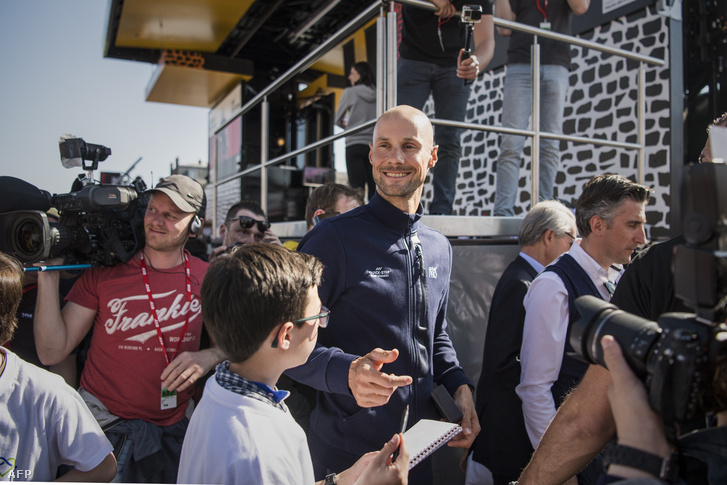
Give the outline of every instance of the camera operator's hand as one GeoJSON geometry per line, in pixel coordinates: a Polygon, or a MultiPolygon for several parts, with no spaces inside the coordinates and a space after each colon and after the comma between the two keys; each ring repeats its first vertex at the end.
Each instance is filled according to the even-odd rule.
{"type": "Polygon", "coordinates": [[[448,19],[456,14],[456,7],[448,0],[431,0],[431,3],[435,5],[438,9],[433,13],[441,19],[448,19]]]}
{"type": "Polygon", "coordinates": [[[480,67],[477,57],[473,54],[468,58],[463,60],[464,49],[461,49],[457,61],[457,77],[468,80],[474,80],[479,75],[480,67]]]}
{"type": "MultiPolygon", "coordinates": [[[[39,284],[51,285],[55,285],[57,286],[60,280],[60,271],[40,271],[36,273],[38,279],[44,282],[39,284]]],[[[54,266],[64,265],[64,257],[56,257],[37,263],[33,263],[33,267],[54,266]]]]}
{"type": "MultiPolygon", "coordinates": [[[[612,336],[608,335],[602,338],[601,343],[604,355],[604,359],[610,371],[613,382],[609,388],[608,394],[617,428],[618,443],[638,449],[665,458],[671,456],[671,447],[666,438],[664,431],[661,417],[651,409],[644,385],[632,371],[623,356],[621,348],[612,336]]],[[[651,475],[641,470],[619,465],[610,465],[608,473],[626,478],[645,477],[651,477],[651,475]]]]}

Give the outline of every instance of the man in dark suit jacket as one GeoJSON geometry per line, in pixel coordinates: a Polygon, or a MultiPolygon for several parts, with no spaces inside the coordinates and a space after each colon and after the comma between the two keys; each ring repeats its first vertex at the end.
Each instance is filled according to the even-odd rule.
{"type": "Polygon", "coordinates": [[[485,467],[491,472],[495,485],[508,483],[517,479],[521,471],[527,464],[533,450],[524,425],[521,402],[515,390],[520,381],[519,353],[522,341],[525,312],[523,301],[531,282],[544,267],[569,249],[576,236],[576,224],[574,214],[558,201],[546,201],[538,204],[524,217],[519,236],[521,250],[517,258],[510,263],[499,280],[492,298],[486,335],[482,369],[476,392],[476,408],[483,432],[478,437],[473,445],[467,468],[467,485],[487,483],[482,474],[488,475],[485,467]]]}

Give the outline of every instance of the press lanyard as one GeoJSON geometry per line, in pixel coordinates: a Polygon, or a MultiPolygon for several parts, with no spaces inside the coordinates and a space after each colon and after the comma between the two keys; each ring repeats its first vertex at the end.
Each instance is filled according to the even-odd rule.
{"type": "Polygon", "coordinates": [[[170,360],[164,344],[163,337],[153,297],[151,290],[143,251],[140,256],[141,264],[141,268],[149,303],[155,326],[159,342],[167,365],[174,359],[186,333],[189,323],[191,311],[191,302],[192,298],[190,265],[186,254],[184,254],[185,273],[188,308],[185,324],[181,333],[179,342],[170,360]]]}
{"type": "Polygon", "coordinates": [[[450,19],[451,18],[448,18],[443,20],[438,18],[437,31],[440,46],[443,52],[445,52],[445,48],[443,42],[443,37],[441,28],[443,24],[447,23],[450,19]]]}
{"type": "Polygon", "coordinates": [[[549,0],[545,0],[544,3],[544,7],[545,8],[541,7],[540,0],[536,0],[537,7],[541,14],[543,15],[544,21],[547,21],[547,11],[549,0]]]}

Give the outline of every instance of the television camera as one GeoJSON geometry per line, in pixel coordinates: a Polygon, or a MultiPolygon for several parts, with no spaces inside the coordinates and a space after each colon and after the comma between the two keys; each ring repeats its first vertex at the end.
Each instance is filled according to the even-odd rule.
{"type": "Polygon", "coordinates": [[[144,182],[140,179],[127,186],[96,183],[93,178],[93,170],[111,154],[111,150],[101,145],[89,144],[80,138],[65,136],[59,142],[61,161],[66,168],[81,166],[88,172],[80,174],[72,184],[71,192],[63,194],[52,194],[16,177],[0,176],[0,206],[3,211],[0,215],[0,250],[12,255],[26,265],[62,256],[66,265],[110,266],[130,260],[144,245],[143,219],[147,200],[142,195],[146,188],[144,182]],[[59,215],[58,222],[51,220],[46,212],[54,207],[59,215]]]}
{"type": "Polygon", "coordinates": [[[634,372],[645,384],[651,407],[662,416],[669,439],[674,440],[674,423],[685,423],[727,409],[727,327],[724,322],[727,315],[727,219],[727,166],[723,163],[705,163],[685,166],[682,173],[681,204],[685,244],[676,246],[672,259],[675,293],[694,313],[664,313],[654,322],[620,310],[615,306],[591,296],[580,297],[575,302],[581,317],[572,327],[569,339],[576,352],[588,362],[605,366],[600,340],[604,335],[612,335],[621,346],[625,358],[634,372]]]}

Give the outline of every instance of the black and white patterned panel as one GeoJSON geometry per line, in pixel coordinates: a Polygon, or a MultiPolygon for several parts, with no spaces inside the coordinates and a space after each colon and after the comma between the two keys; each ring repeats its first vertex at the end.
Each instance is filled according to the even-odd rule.
{"type": "MultiPolygon", "coordinates": [[[[646,9],[635,14],[617,19],[583,35],[584,39],[668,61],[665,67],[646,66],[646,117],[645,184],[654,190],[654,197],[646,212],[651,236],[667,234],[669,224],[670,177],[669,156],[669,129],[670,109],[669,98],[668,27],[665,18],[646,9]]],[[[568,97],[564,114],[564,134],[636,143],[638,117],[637,96],[639,63],[590,49],[574,47],[568,97]]],[[[467,130],[462,136],[463,147],[454,212],[460,215],[491,215],[494,203],[496,164],[499,153],[499,135],[494,132],[467,130]]],[[[616,173],[637,180],[637,150],[562,142],[561,167],[556,179],[555,197],[571,202],[577,198],[583,185],[591,176],[602,173],[616,173]]],[[[505,67],[487,73],[473,85],[466,121],[494,127],[501,125],[502,95],[505,67]]],[[[522,215],[530,206],[530,140],[527,140],[523,156],[516,213],[522,215]]],[[[431,183],[426,183],[423,200],[426,208],[431,198],[431,183]]],[[[424,110],[433,113],[431,99],[424,110]]]]}

